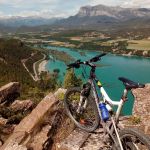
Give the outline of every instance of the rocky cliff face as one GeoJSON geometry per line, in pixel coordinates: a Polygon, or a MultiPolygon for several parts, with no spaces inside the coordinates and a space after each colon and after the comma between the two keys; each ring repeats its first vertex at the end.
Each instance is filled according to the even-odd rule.
{"type": "Polygon", "coordinates": [[[20,84],[17,82],[12,82],[0,88],[0,146],[6,141],[9,136],[10,135],[11,135],[16,125],[29,113],[30,113],[34,106],[32,101],[30,100],[16,100],[16,99],[20,94],[20,84]]]}
{"type": "Polygon", "coordinates": [[[143,89],[137,89],[132,91],[133,94],[135,98],[133,110],[133,116],[137,117],[138,119],[137,127],[144,131],[145,133],[150,135],[150,84],[146,84],[145,88],[143,89]]]}
{"type": "Polygon", "coordinates": [[[55,26],[60,26],[66,28],[74,28],[101,29],[107,29],[111,30],[112,28],[115,29],[121,28],[123,27],[130,28],[134,28],[135,26],[139,28],[141,28],[141,23],[142,25],[142,27],[149,27],[150,25],[149,21],[150,17],[150,9],[144,8],[129,8],[115,7],[111,7],[102,5],[99,5],[95,6],[89,6],[81,7],[78,13],[74,16],[72,16],[66,19],[63,19],[55,23],[55,26]]]}
{"type": "Polygon", "coordinates": [[[79,17],[91,16],[89,17],[97,16],[105,16],[112,17],[118,19],[128,19],[138,17],[150,17],[150,9],[142,8],[144,9],[138,8],[130,8],[114,7],[110,7],[102,5],[98,5],[96,6],[89,6],[81,7],[77,15],[79,17]]]}

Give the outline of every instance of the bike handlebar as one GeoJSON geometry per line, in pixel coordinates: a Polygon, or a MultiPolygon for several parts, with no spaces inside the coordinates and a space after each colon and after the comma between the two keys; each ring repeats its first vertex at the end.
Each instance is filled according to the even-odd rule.
{"type": "Polygon", "coordinates": [[[75,68],[79,68],[81,64],[83,64],[91,66],[91,67],[95,65],[91,64],[92,62],[96,62],[102,59],[100,58],[106,55],[106,53],[102,53],[102,54],[96,56],[87,61],[81,62],[81,60],[78,60],[73,63],[66,65],[69,67],[67,69],[75,68]]]}
{"type": "Polygon", "coordinates": [[[102,57],[106,55],[106,53],[103,53],[94,57],[89,60],[91,62],[96,62],[100,60],[101,58],[102,57]]]}
{"type": "Polygon", "coordinates": [[[81,63],[84,63],[79,60],[78,60],[73,63],[66,65],[69,67],[66,69],[75,68],[79,68],[81,63]]]}

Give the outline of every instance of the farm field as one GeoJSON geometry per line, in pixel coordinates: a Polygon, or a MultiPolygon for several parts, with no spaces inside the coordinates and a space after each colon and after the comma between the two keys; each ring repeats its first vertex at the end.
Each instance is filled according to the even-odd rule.
{"type": "Polygon", "coordinates": [[[146,39],[142,39],[144,40],[130,40],[128,41],[128,45],[127,49],[131,49],[144,50],[150,50],[150,40],[146,39]]]}

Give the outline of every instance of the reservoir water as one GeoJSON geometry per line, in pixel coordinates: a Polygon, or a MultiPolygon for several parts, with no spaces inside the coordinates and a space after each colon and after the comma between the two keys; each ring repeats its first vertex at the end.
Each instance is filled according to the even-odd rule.
{"type": "MultiPolygon", "coordinates": [[[[109,54],[105,56],[104,56],[101,61],[97,63],[103,65],[103,67],[97,67],[96,74],[99,80],[102,82],[105,89],[112,100],[120,100],[123,90],[124,87],[121,81],[118,80],[118,77],[125,77],[131,79],[131,80],[143,83],[150,83],[150,59],[148,58],[144,58],[135,56],[131,57],[123,56],[118,56],[109,54]]],[[[81,50],[85,52],[85,56],[81,55],[80,51],[75,49],[48,46],[44,48],[46,48],[50,50],[53,49],[59,51],[63,51],[67,53],[71,56],[76,60],[79,59],[83,60],[87,60],[95,56],[96,55],[100,54],[100,52],[83,50],[81,50]]],[[[59,60],[54,61],[50,60],[49,61],[46,67],[51,73],[56,68],[60,69],[60,80],[62,80],[63,82],[64,75],[66,71],[66,67],[65,63],[59,60]]],[[[127,115],[131,115],[132,110],[133,106],[134,100],[131,94],[129,94],[129,99],[124,106],[122,113],[123,114],[127,115]]],[[[81,68],[77,70],[77,75],[81,77],[82,72],[81,68]]],[[[90,69],[87,69],[87,73],[88,71],[90,69]]]]}

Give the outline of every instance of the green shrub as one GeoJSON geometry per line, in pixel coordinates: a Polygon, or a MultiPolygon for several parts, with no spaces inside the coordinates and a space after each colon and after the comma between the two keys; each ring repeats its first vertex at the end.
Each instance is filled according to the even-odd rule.
{"type": "Polygon", "coordinates": [[[132,116],[129,121],[129,123],[133,124],[131,125],[136,125],[140,123],[141,123],[141,118],[138,116],[132,116]]]}
{"type": "Polygon", "coordinates": [[[82,80],[79,78],[77,78],[73,71],[73,69],[69,70],[66,72],[66,73],[64,81],[64,88],[75,87],[76,86],[80,86],[82,84],[82,80]]]}

